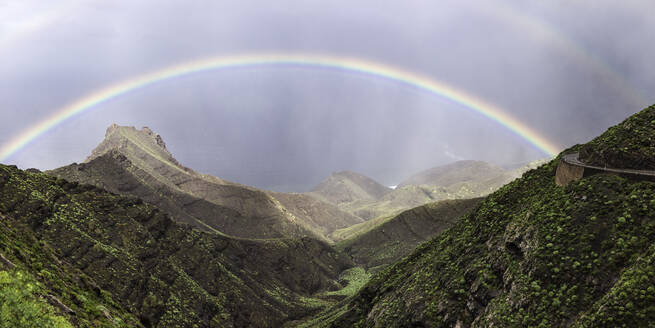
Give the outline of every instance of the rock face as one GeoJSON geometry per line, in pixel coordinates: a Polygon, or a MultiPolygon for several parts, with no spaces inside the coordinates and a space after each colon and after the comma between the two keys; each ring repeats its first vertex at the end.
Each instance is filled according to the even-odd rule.
{"type": "Polygon", "coordinates": [[[557,167],[555,178],[555,183],[560,186],[565,186],[571,182],[581,179],[584,175],[585,167],[573,165],[568,163],[561,158],[557,167]]]}
{"type": "Polygon", "coordinates": [[[234,183],[213,176],[201,174],[180,164],[166,148],[163,138],[146,127],[139,130],[114,124],[107,129],[105,138],[82,164],[74,164],[47,172],[52,175],[72,181],[92,184],[113,192],[138,197],[158,206],[177,220],[204,230],[216,231],[237,237],[252,238],[272,238],[309,236],[327,241],[322,232],[328,233],[338,228],[361,222],[359,218],[341,212],[333,206],[307,199],[301,195],[278,195],[291,209],[287,208],[271,194],[258,189],[234,183]],[[334,215],[335,221],[329,220],[334,215]]]}
{"type": "MultiPolygon", "coordinates": [[[[480,205],[442,234],[417,248],[411,255],[375,276],[353,299],[326,312],[315,320],[320,326],[341,327],[610,327],[616,326],[649,327],[655,320],[655,205],[655,182],[630,180],[617,175],[599,174],[584,177],[563,187],[554,184],[557,158],[514,181],[488,196],[480,205]]],[[[613,139],[615,131],[634,127],[633,122],[648,121],[653,112],[652,106],[594,140],[614,140],[612,152],[648,143],[655,138],[655,126],[620,141],[613,139]]],[[[575,146],[564,153],[597,146],[593,145],[575,146]]],[[[649,149],[639,156],[649,156],[649,149]]]]}
{"type": "MultiPolygon", "coordinates": [[[[321,309],[328,301],[313,298],[314,293],[341,288],[337,281],[339,272],[352,266],[350,261],[323,242],[310,238],[259,240],[234,238],[213,232],[204,232],[177,223],[157,208],[138,199],[114,194],[90,185],[84,185],[40,173],[30,173],[0,164],[0,244],[5,262],[11,263],[39,281],[43,293],[69,321],[80,327],[114,326],[114,320],[120,320],[118,326],[133,327],[280,327],[287,321],[301,319],[321,309]]],[[[113,150],[91,160],[87,165],[107,157],[113,150]]]]}

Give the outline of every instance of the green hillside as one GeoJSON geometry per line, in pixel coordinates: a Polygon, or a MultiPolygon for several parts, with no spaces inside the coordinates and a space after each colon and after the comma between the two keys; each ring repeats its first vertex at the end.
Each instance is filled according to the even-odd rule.
{"type": "Polygon", "coordinates": [[[40,308],[46,316],[52,312],[41,299],[52,300],[53,306],[58,307],[57,314],[75,325],[87,327],[111,326],[116,322],[125,326],[168,327],[274,327],[315,313],[338,298],[314,297],[344,287],[337,282],[339,273],[353,265],[349,260],[336,252],[327,244],[310,238],[261,240],[235,239],[220,234],[203,232],[176,223],[154,207],[139,200],[109,193],[92,186],[72,183],[43,174],[26,172],[9,166],[0,166],[0,229],[0,250],[5,258],[17,267],[8,271],[9,279],[18,280],[13,286],[35,282],[30,295],[21,296],[29,306],[40,308]],[[16,277],[19,272],[25,272],[27,283],[16,277]]]}
{"type": "Polygon", "coordinates": [[[640,113],[629,118],[620,124],[612,127],[605,133],[580,148],[580,159],[587,163],[603,167],[650,170],[655,170],[655,138],[653,135],[653,127],[655,124],[655,104],[640,113]]]}
{"type": "Polygon", "coordinates": [[[24,223],[5,215],[0,215],[0,306],[0,327],[141,327],[139,320],[109,294],[99,288],[93,279],[67,262],[59,259],[51,246],[38,238],[32,229],[24,223]]]}
{"type": "MultiPolygon", "coordinates": [[[[561,187],[554,184],[554,176],[559,157],[551,162],[527,173],[486,198],[476,209],[439,236],[422,245],[407,258],[376,275],[351,300],[336,307],[309,322],[310,326],[357,327],[650,327],[655,319],[655,183],[631,180],[612,175],[594,175],[561,187]]],[[[649,144],[655,137],[655,107],[650,107],[610,130],[589,145],[573,147],[570,151],[592,146],[602,140],[615,140],[613,147],[636,149],[634,145],[649,144]],[[633,122],[641,122],[639,132],[613,139],[612,134],[634,128],[633,122]]],[[[632,158],[645,161],[653,156],[648,148],[645,152],[632,151],[632,158]]]]}
{"type": "Polygon", "coordinates": [[[472,210],[482,199],[477,199],[453,200],[441,201],[420,206],[403,212],[395,216],[387,218],[383,217],[375,219],[338,231],[344,239],[336,245],[337,249],[342,250],[353,258],[356,264],[361,265],[367,269],[386,266],[409,254],[421,243],[434,237],[454,224],[458,218],[472,210]]]}

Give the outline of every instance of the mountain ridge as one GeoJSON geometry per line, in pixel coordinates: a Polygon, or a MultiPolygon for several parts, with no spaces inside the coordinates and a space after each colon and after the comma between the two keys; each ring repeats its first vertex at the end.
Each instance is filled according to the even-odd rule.
{"type": "Polygon", "coordinates": [[[116,193],[124,193],[148,200],[162,207],[182,222],[193,225],[200,229],[218,231],[232,236],[244,238],[269,238],[309,236],[329,242],[325,236],[335,229],[361,222],[359,218],[341,211],[329,204],[316,201],[301,195],[273,193],[231,182],[210,175],[202,174],[180,164],[167,149],[162,137],[146,127],[139,130],[133,127],[126,127],[113,124],[107,130],[105,138],[82,164],[74,164],[46,172],[52,175],[74,181],[97,185],[116,193]],[[327,220],[326,215],[334,217],[334,221],[327,220]]]}
{"type": "Polygon", "coordinates": [[[324,199],[331,203],[338,205],[355,201],[370,200],[376,200],[380,198],[391,191],[391,189],[366,176],[352,171],[341,171],[334,173],[314,187],[310,193],[320,199],[324,199]]]}
{"type": "MultiPolygon", "coordinates": [[[[68,305],[79,310],[87,300],[93,299],[89,306],[100,303],[115,318],[121,317],[133,323],[128,326],[189,327],[199,324],[206,326],[263,327],[280,326],[286,321],[306,317],[323,307],[329,299],[314,298],[314,294],[341,288],[337,280],[339,272],[353,266],[349,259],[333,251],[327,243],[307,237],[294,239],[284,238],[265,240],[238,239],[211,232],[204,232],[177,223],[163,212],[139,199],[113,194],[94,186],[80,184],[40,173],[31,173],[0,164],[0,215],[5,218],[0,227],[9,221],[11,227],[22,227],[25,234],[32,235],[37,244],[53,250],[51,257],[33,257],[14,252],[9,259],[47,285],[60,286],[56,276],[41,269],[62,270],[70,264],[71,272],[78,270],[90,281],[76,288],[82,293],[97,289],[97,297],[68,295],[61,287],[52,291],[68,305]]],[[[21,235],[11,234],[0,235],[1,253],[20,243],[21,235]]],[[[76,321],[71,313],[65,314],[68,319],[87,327],[95,326],[92,321],[76,321]]],[[[104,315],[85,308],[95,320],[101,320],[104,315]]],[[[79,274],[66,279],[75,281],[79,274]]]]}
{"type": "Polygon", "coordinates": [[[342,250],[352,258],[355,263],[369,270],[381,268],[398,260],[407,255],[420,244],[434,237],[454,224],[459,218],[473,209],[482,199],[477,198],[473,199],[446,200],[425,204],[402,212],[392,217],[379,217],[335,232],[341,235],[337,238],[331,238],[338,241],[335,248],[342,250]]]}
{"type": "MultiPolygon", "coordinates": [[[[519,326],[542,327],[648,327],[655,321],[655,257],[655,182],[629,180],[613,174],[596,174],[571,183],[564,187],[555,184],[554,178],[559,157],[527,173],[490,195],[474,210],[437,237],[419,246],[411,255],[376,275],[352,298],[308,321],[306,326],[335,327],[357,326],[362,327],[384,326],[389,327],[429,326],[434,327],[500,327],[519,326]]],[[[655,136],[655,107],[651,105],[587,144],[574,146],[562,153],[575,152],[603,140],[614,139],[615,150],[651,142],[655,136]],[[626,134],[619,140],[612,137],[616,130],[625,131],[634,121],[649,122],[642,127],[642,133],[626,134]]],[[[650,152],[631,152],[638,158],[649,159],[650,152]]]]}

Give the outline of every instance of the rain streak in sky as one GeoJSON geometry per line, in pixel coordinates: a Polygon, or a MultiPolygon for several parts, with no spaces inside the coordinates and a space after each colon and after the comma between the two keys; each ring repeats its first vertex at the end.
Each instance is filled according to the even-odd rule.
{"type": "MultiPolygon", "coordinates": [[[[496,108],[561,150],[586,141],[630,115],[655,102],[655,48],[655,22],[650,17],[655,8],[653,1],[378,1],[25,1],[0,1],[0,146],[5,148],[25,132],[74,103],[111,86],[185,63],[196,63],[211,58],[254,56],[273,53],[296,57],[342,58],[377,65],[433,80],[496,108]]],[[[1,162],[27,168],[51,169],[83,160],[102,139],[109,124],[147,126],[162,136],[171,152],[183,165],[233,181],[281,191],[305,191],[334,171],[351,170],[365,174],[391,186],[417,171],[463,159],[477,159],[508,166],[549,156],[509,127],[456,100],[402,81],[350,69],[289,63],[231,66],[176,76],[109,98],[70,117],[15,150],[1,162]]]]}

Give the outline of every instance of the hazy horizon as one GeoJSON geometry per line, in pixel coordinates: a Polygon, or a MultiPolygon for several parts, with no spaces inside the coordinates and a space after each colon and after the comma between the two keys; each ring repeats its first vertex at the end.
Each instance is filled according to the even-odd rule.
{"type": "MultiPolygon", "coordinates": [[[[321,3],[288,1],[265,3],[145,1],[137,3],[65,1],[54,3],[0,0],[0,109],[4,119],[0,123],[0,145],[76,100],[115,83],[170,66],[203,58],[272,52],[350,57],[382,64],[435,79],[494,105],[563,149],[588,140],[655,101],[655,70],[652,65],[655,24],[649,17],[655,5],[650,1],[549,2],[493,1],[471,4],[454,1],[374,1],[321,3]]],[[[390,186],[421,170],[463,159],[483,160],[502,166],[541,159],[547,155],[503,126],[459,104],[403,84],[370,76],[334,70],[292,66],[260,66],[208,71],[162,82],[105,102],[62,123],[4,161],[25,168],[51,169],[83,160],[102,139],[108,125],[148,126],[163,137],[173,155],[185,166],[232,181],[272,190],[305,191],[335,171],[350,170],[366,175],[390,186]]]]}

